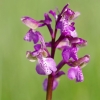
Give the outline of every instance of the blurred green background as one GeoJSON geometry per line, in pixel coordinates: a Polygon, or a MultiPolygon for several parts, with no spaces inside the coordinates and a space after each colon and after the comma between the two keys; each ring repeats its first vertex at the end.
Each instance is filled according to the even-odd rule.
{"type": "MultiPolygon", "coordinates": [[[[29,28],[24,25],[20,20],[21,17],[26,15],[38,20],[43,18],[43,14],[51,9],[55,9],[55,7],[57,7],[61,10],[66,3],[70,3],[70,9],[71,7],[74,11],[78,11],[81,12],[81,16],[76,20],[76,29],[78,33],[79,37],[81,37],[87,40],[88,42],[88,46],[84,48],[80,49],[79,55],[80,57],[86,54],[90,54],[91,55],[91,59],[89,63],[83,70],[84,75],[85,79],[84,82],[80,83],[76,83],[75,81],[71,81],[65,76],[61,77],[59,86],[53,93],[53,100],[100,100],[100,57],[99,59],[100,51],[100,43],[99,45],[100,37],[100,1],[98,0],[97,1],[93,0],[0,0],[0,100],[45,100],[45,93],[42,88],[42,84],[43,80],[46,77],[38,75],[35,70],[35,64],[37,63],[32,63],[27,60],[25,56],[27,50],[33,50],[33,44],[24,41],[23,38],[26,32],[27,32],[29,28]]],[[[46,39],[47,40],[51,39],[50,38],[48,31],[46,28],[42,28],[44,29],[40,29],[46,39]]],[[[61,59],[61,55],[59,51],[57,53],[56,60],[57,64],[60,59],[61,59]]],[[[65,71],[67,71],[67,66],[65,66],[65,71]]]]}

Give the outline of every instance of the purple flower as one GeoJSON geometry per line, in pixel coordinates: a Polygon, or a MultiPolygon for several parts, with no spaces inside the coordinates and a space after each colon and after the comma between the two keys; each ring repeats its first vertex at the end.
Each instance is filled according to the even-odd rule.
{"type": "Polygon", "coordinates": [[[40,57],[40,54],[38,57],[38,62],[36,66],[36,70],[38,74],[43,75],[49,75],[53,72],[56,72],[57,71],[56,64],[54,60],[55,59],[49,58],[40,57]],[[44,74],[43,72],[44,70],[44,74]]]}
{"type": "Polygon", "coordinates": [[[81,68],[80,70],[80,67],[76,66],[77,67],[73,67],[69,68],[68,72],[67,73],[68,78],[71,80],[76,79],[76,82],[81,82],[85,79],[84,78],[81,68]]]}
{"type": "Polygon", "coordinates": [[[63,49],[62,54],[63,59],[66,63],[71,57],[73,60],[77,60],[79,58],[77,56],[78,48],[74,47],[69,47],[67,46],[63,49]]]}
{"type": "Polygon", "coordinates": [[[59,22],[58,22],[56,27],[59,29],[60,29],[62,35],[67,36],[65,35],[69,35],[73,37],[77,37],[77,32],[76,32],[74,24],[76,23],[72,22],[81,14],[79,12],[75,12],[68,8],[68,3],[63,9],[61,13],[61,17],[62,15],[63,17],[62,16],[59,22]]]}
{"type": "Polygon", "coordinates": [[[35,51],[32,52],[30,51],[27,52],[26,57],[32,62],[36,61],[37,58],[38,63],[37,61],[36,69],[37,73],[43,75],[47,75],[51,74],[51,73],[56,71],[57,70],[55,61],[51,58],[49,58],[51,57],[47,58],[48,54],[45,43],[44,39],[41,34],[37,31],[35,31],[31,29],[30,29],[26,35],[25,34],[24,40],[29,41],[33,41],[34,43],[35,44],[36,44],[34,47],[35,51]],[[39,40],[41,44],[37,44],[35,43],[39,42],[39,40]]]}
{"type": "Polygon", "coordinates": [[[72,37],[77,37],[77,33],[75,29],[73,21],[72,23],[64,18],[63,17],[57,25],[57,28],[60,29],[62,35],[66,36],[67,35],[74,36],[72,37]]]}
{"type": "Polygon", "coordinates": [[[76,79],[76,82],[81,82],[85,79],[84,78],[82,71],[82,68],[89,62],[90,58],[90,56],[89,55],[85,55],[85,56],[80,58],[76,61],[73,62],[73,66],[72,64],[70,69],[69,67],[67,74],[68,78],[72,80],[75,79],[76,79]],[[71,67],[74,66],[75,66],[76,64],[76,67],[71,67]]]}
{"type": "Polygon", "coordinates": [[[30,60],[28,61],[35,62],[37,60],[36,70],[38,74],[43,75],[48,75],[52,73],[52,72],[56,72],[57,68],[56,69],[56,64],[54,60],[54,59],[46,57],[44,56],[48,54],[47,53],[45,50],[41,49],[39,44],[35,46],[35,51],[31,52],[32,51],[27,51],[26,57],[30,60]]]}
{"type": "MultiPolygon", "coordinates": [[[[82,47],[83,47],[87,45],[87,41],[81,38],[68,36],[68,38],[63,38],[65,39],[61,40],[60,41],[58,44],[56,48],[60,49],[61,50],[62,50],[67,47],[68,49],[68,47],[71,48],[69,47],[73,48],[77,48],[77,52],[81,46],[82,47]]],[[[46,43],[47,47],[50,47],[51,45],[50,41],[49,43],[46,43]]]]}
{"type": "Polygon", "coordinates": [[[26,34],[24,37],[25,42],[26,41],[30,41],[29,42],[33,41],[34,45],[35,44],[39,42],[41,42],[41,46],[43,46],[40,48],[46,48],[45,42],[43,37],[40,32],[32,30],[31,28],[26,34]]]}
{"type": "Polygon", "coordinates": [[[61,12],[62,17],[63,16],[68,20],[73,20],[77,18],[80,14],[79,12],[75,12],[69,8],[68,9],[69,4],[66,4],[63,8],[61,12]]]}

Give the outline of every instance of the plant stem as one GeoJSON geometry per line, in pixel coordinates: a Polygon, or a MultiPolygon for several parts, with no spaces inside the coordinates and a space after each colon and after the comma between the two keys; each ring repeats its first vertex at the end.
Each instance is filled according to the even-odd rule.
{"type": "MultiPolygon", "coordinates": [[[[52,100],[52,92],[53,82],[54,78],[52,74],[51,73],[48,77],[48,82],[47,89],[46,100],[52,100]]],[[[54,46],[55,42],[55,38],[53,39],[52,40],[52,44],[51,53],[51,57],[54,58],[55,52],[55,47],[54,46]]]]}
{"type": "MultiPolygon", "coordinates": [[[[52,90],[54,77],[51,73],[48,77],[48,82],[47,89],[46,100],[52,100],[52,90]]],[[[56,34],[57,30],[55,28],[55,33],[53,39],[52,37],[51,48],[51,57],[54,58],[56,48],[55,47],[55,42],[56,34]]]]}
{"type": "MultiPolygon", "coordinates": [[[[49,30],[51,35],[52,35],[51,48],[51,57],[54,59],[56,48],[55,43],[57,31],[57,27],[56,29],[57,24],[61,18],[61,17],[60,15],[56,22],[55,27],[54,33],[53,35],[51,27],[48,27],[49,30]]],[[[48,80],[47,89],[46,100],[52,100],[52,91],[54,78],[53,74],[51,74],[48,76],[48,80]]]]}
{"type": "Polygon", "coordinates": [[[51,73],[48,77],[48,82],[47,91],[46,100],[52,100],[52,93],[53,81],[54,79],[51,73]]]}

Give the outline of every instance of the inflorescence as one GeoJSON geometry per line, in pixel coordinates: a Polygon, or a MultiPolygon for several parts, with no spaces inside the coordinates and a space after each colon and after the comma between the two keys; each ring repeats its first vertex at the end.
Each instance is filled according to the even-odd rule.
{"type": "MultiPolygon", "coordinates": [[[[58,78],[63,75],[65,75],[71,80],[76,80],[76,82],[81,82],[85,79],[84,78],[82,71],[82,68],[89,62],[90,56],[88,55],[82,56],[84,57],[79,58],[77,54],[80,48],[85,46],[87,45],[87,41],[79,37],[78,36],[75,28],[75,24],[74,20],[81,14],[79,12],[75,12],[68,7],[69,5],[68,3],[67,6],[66,4],[60,13],[58,10],[59,9],[54,10],[50,10],[49,12],[44,14],[44,20],[34,20],[34,19],[27,16],[21,18],[21,20],[24,24],[30,28],[28,32],[26,34],[24,38],[24,40],[29,42],[33,42],[34,46],[34,51],[28,51],[26,52],[26,56],[29,61],[33,62],[37,61],[36,66],[36,72],[41,75],[52,75],[53,79],[53,84],[52,88],[53,90],[57,88],[59,81],[58,83],[58,78]],[[51,41],[47,42],[45,42],[44,38],[40,32],[35,29],[43,27],[46,26],[47,26],[48,29],[51,37],[51,41]],[[61,62],[57,65],[54,59],[56,49],[60,49],[62,58],[61,62]],[[69,67],[69,68],[66,74],[63,70],[62,72],[61,69],[66,63],[69,67]],[[55,20],[55,28],[52,28],[51,21],[52,23],[52,19],[50,17],[51,14],[54,18],[55,20]],[[57,40],[56,38],[56,34],[59,33],[60,35],[57,40]],[[48,51],[48,48],[51,48],[51,52],[48,51]]],[[[48,80],[49,79],[45,79],[43,83],[43,86],[44,90],[47,90],[48,80]]]]}

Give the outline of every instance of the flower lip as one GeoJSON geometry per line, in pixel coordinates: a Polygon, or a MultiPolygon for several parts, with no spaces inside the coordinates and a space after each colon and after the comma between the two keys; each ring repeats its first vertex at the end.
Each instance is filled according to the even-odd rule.
{"type": "Polygon", "coordinates": [[[77,60],[79,58],[77,56],[78,48],[74,47],[65,46],[62,52],[62,56],[64,61],[67,62],[71,57],[73,60],[77,60]]]}
{"type": "Polygon", "coordinates": [[[37,56],[38,62],[37,67],[38,67],[36,71],[37,71],[38,74],[41,74],[41,70],[40,72],[41,69],[43,73],[43,70],[45,74],[43,75],[49,75],[53,72],[56,72],[57,70],[55,61],[51,58],[45,58],[41,56],[43,55],[39,55],[37,56]],[[40,66],[40,70],[39,68],[40,66]]]}
{"type": "Polygon", "coordinates": [[[66,62],[70,59],[71,55],[71,48],[67,46],[63,49],[62,56],[64,61],[66,62]]]}
{"type": "Polygon", "coordinates": [[[67,75],[70,80],[72,80],[76,79],[76,82],[82,82],[84,79],[84,77],[81,69],[77,66],[75,67],[73,67],[69,68],[67,75]]]}
{"type": "Polygon", "coordinates": [[[33,31],[35,30],[30,29],[26,34],[24,37],[24,40],[29,42],[33,41],[35,45],[39,40],[39,38],[38,31],[33,31]]]}

